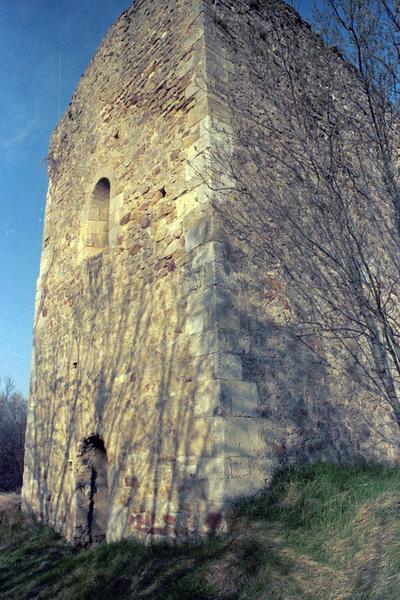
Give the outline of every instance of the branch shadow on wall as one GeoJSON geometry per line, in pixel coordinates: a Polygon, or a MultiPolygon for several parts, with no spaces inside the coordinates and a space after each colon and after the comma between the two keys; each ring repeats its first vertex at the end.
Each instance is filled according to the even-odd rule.
{"type": "MultiPolygon", "coordinates": [[[[35,374],[32,380],[32,401],[27,448],[27,474],[32,473],[32,481],[25,481],[30,495],[25,497],[27,508],[78,544],[87,543],[92,539],[93,503],[100,482],[92,445],[104,444],[108,466],[109,531],[112,540],[133,534],[142,538],[185,536],[192,533],[213,531],[221,526],[221,518],[217,510],[218,496],[210,502],[210,480],[224,478],[224,472],[213,473],[213,466],[205,473],[205,466],[215,455],[213,419],[200,410],[199,395],[204,392],[199,364],[190,360],[187,336],[183,335],[186,296],[179,285],[172,281],[169,292],[160,294],[158,302],[154,300],[154,287],[142,285],[133,287],[129,280],[122,288],[115,273],[102,255],[87,261],[82,267],[84,275],[79,283],[69,289],[58,314],[42,316],[44,323],[53,333],[41,339],[40,328],[35,338],[35,374]]],[[[167,268],[162,276],[170,276],[167,268]]]]}

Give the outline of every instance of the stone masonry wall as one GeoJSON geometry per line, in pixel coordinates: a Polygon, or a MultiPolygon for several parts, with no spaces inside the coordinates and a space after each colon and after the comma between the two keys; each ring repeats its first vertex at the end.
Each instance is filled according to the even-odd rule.
{"type": "Polygon", "coordinates": [[[142,537],[171,536],[212,530],[222,526],[220,485],[225,476],[222,449],[223,427],[214,405],[219,399],[219,378],[227,371],[235,372],[237,359],[212,347],[200,347],[195,336],[199,328],[212,331],[222,315],[214,284],[220,266],[213,243],[204,244],[196,227],[199,216],[207,214],[209,201],[204,183],[193,164],[199,151],[209,144],[208,98],[205,85],[204,5],[199,1],[138,1],[114,23],[75,91],[70,105],[53,134],[49,152],[49,184],[40,275],[38,282],[32,373],[23,493],[25,509],[58,530],[75,543],[88,543],[92,537],[89,515],[96,511],[95,484],[98,471],[91,447],[105,447],[108,464],[109,516],[105,534],[109,540],[132,534],[142,537]],[[90,200],[100,184],[102,196],[107,197],[106,180],[110,183],[109,240],[103,251],[98,250],[105,239],[104,206],[90,200]]]}
{"type": "Polygon", "coordinates": [[[235,234],[225,222],[233,206],[225,201],[234,185],[226,167],[240,148],[239,115],[267,100],[265,88],[251,79],[252,49],[250,43],[255,30],[268,29],[268,6],[282,15],[283,28],[302,39],[303,52],[321,51],[310,31],[278,2],[254,2],[243,0],[138,0],[113,24],[75,91],[72,101],[53,134],[49,151],[49,183],[40,274],[38,282],[23,494],[24,508],[77,544],[132,535],[144,538],[177,537],[224,529],[226,508],[234,497],[259,491],[283,462],[311,460],[396,459],[398,434],[388,413],[378,412],[352,389],[356,402],[349,402],[350,383],[326,370],[319,360],[291,337],[282,315],[288,301],[271,275],[271,266],[258,262],[249,240],[235,234]],[[377,443],[376,429],[384,430],[386,439],[377,443]],[[237,94],[239,80],[249,94],[237,94]]]}
{"type": "MultiPolygon", "coordinates": [[[[224,240],[225,270],[230,275],[225,281],[231,297],[230,320],[236,319],[236,338],[222,336],[224,344],[230,345],[238,359],[246,390],[236,387],[241,407],[232,405],[230,415],[238,414],[244,425],[235,427],[231,448],[225,447],[226,460],[231,457],[230,484],[225,488],[235,494],[245,494],[260,485],[258,464],[266,479],[283,465],[320,460],[339,462],[399,462],[399,430],[387,401],[376,390],[360,384],[348,368],[349,355],[342,355],[339,348],[323,347],[316,337],[301,341],[298,336],[296,308],[303,302],[265,249],[289,242],[276,221],[272,238],[266,209],[269,202],[297,200],[305,188],[297,174],[308,154],[329,153],[329,142],[317,146],[312,140],[329,138],[325,133],[334,127],[329,122],[329,100],[341,108],[335,110],[367,132],[366,101],[356,70],[344,62],[337,52],[326,47],[292,9],[277,0],[255,1],[221,0],[208,3],[206,34],[209,91],[212,101],[209,114],[214,123],[214,141],[207,168],[212,173],[216,216],[224,240]],[[307,112],[301,106],[299,119],[312,115],[314,120],[306,125],[313,134],[303,138],[295,128],[296,108],[292,101],[297,95],[298,102],[308,102],[307,112]],[[249,432],[247,445],[236,442],[239,430],[249,432]],[[304,87],[291,94],[290,86],[301,81],[304,87]]],[[[350,133],[343,133],[350,138],[347,159],[360,183],[375,167],[366,132],[364,145],[351,143],[350,133]]],[[[300,258],[297,265],[289,259],[288,264],[297,270],[297,281],[302,279],[301,269],[308,270],[307,259],[289,245],[288,252],[300,258]]],[[[304,214],[308,211],[306,194],[302,199],[304,214]]],[[[311,277],[304,276],[304,287],[312,285],[311,277]]],[[[310,212],[308,217],[317,224],[318,214],[310,212]]],[[[382,245],[382,239],[374,238],[369,243],[382,245]]],[[[372,178],[368,183],[371,194],[374,182],[372,178]]]]}

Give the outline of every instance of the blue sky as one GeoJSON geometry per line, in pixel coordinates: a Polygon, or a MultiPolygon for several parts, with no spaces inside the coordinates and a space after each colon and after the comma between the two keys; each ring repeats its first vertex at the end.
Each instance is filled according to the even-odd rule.
{"type": "MultiPolygon", "coordinates": [[[[42,164],[47,153],[48,141],[60,115],[68,104],[74,88],[93,55],[105,32],[119,14],[131,4],[131,0],[4,0],[0,4],[0,197],[0,379],[10,375],[24,395],[28,392],[35,286],[39,265],[44,208],[47,185],[46,167],[42,164]]],[[[296,4],[306,18],[309,13],[311,0],[298,0],[296,4]]]]}

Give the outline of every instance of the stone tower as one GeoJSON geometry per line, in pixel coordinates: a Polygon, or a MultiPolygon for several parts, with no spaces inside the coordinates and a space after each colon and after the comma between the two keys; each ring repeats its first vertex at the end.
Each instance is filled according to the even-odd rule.
{"type": "MultiPolygon", "coordinates": [[[[346,448],[346,457],[368,450],[356,432],[349,437],[336,422],[332,440],[326,427],[312,428],[317,418],[326,422],[333,409],[326,404],[328,384],[320,363],[306,348],[289,341],[280,320],[282,305],[266,310],[265,293],[277,290],[269,269],[246,256],[246,240],[235,242],[214,204],[223,182],[215,152],[220,146],[230,155],[242,143],[235,133],[232,100],[233,86],[250,71],[252,34],[268,29],[272,10],[284,33],[302,41],[302,52],[322,53],[321,44],[293,11],[276,0],[137,0],[110,29],[78,85],[71,102],[52,136],[49,152],[49,184],[34,330],[34,345],[23,492],[24,508],[77,544],[132,536],[181,536],[223,529],[225,510],[233,498],[260,490],[285,458],[300,460],[320,458],[340,459],[338,447],[346,448]]],[[[246,107],[246,96],[235,95],[235,101],[246,107]]],[[[260,82],[253,82],[253,101],[260,82]]],[[[383,424],[395,436],[388,419],[383,424]]]]}

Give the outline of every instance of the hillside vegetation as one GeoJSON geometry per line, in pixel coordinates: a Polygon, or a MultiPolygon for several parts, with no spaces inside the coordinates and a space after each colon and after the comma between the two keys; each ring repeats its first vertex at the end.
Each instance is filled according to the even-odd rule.
{"type": "Polygon", "coordinates": [[[10,518],[5,518],[0,497],[0,597],[5,600],[45,599],[50,600],[111,600],[118,599],[189,600],[398,600],[400,596],[400,469],[378,467],[342,467],[320,464],[287,471],[278,475],[268,493],[239,503],[232,513],[229,534],[197,543],[187,543],[173,547],[166,545],[147,546],[127,540],[80,551],[70,548],[51,530],[25,521],[12,510],[10,518]]]}
{"type": "Polygon", "coordinates": [[[27,406],[26,401],[20,392],[17,391],[11,378],[5,378],[4,380],[0,379],[0,489],[0,493],[10,492],[21,487],[22,481],[24,458],[25,432],[26,428],[27,406]]]}

